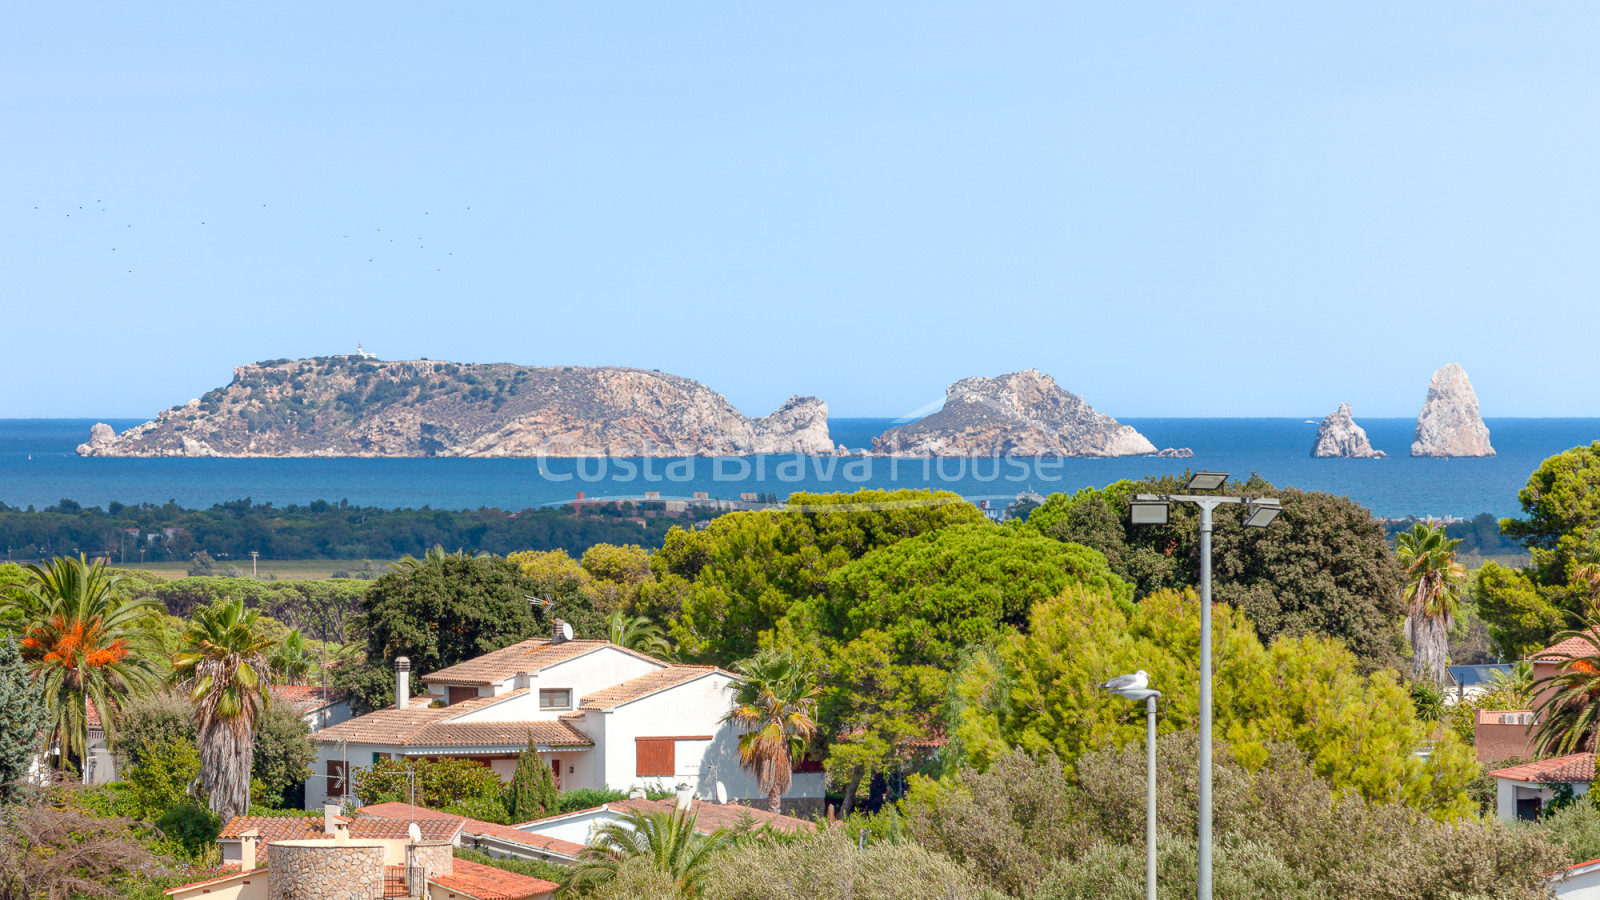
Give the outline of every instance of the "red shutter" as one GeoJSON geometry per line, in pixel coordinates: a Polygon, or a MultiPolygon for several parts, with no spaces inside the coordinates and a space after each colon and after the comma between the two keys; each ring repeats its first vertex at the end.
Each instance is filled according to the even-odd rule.
{"type": "Polygon", "coordinates": [[[675,740],[671,738],[636,738],[637,762],[636,776],[669,777],[675,775],[675,740]]]}

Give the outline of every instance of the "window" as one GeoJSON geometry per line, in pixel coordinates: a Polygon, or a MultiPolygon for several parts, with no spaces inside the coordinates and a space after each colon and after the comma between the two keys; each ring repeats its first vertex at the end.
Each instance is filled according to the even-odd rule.
{"type": "Polygon", "coordinates": [[[386,754],[379,752],[372,752],[372,763],[375,765],[386,758],[386,754]]]}
{"type": "Polygon", "coordinates": [[[637,757],[636,776],[669,777],[675,775],[675,738],[636,738],[636,751],[637,757]]]}
{"type": "Polygon", "coordinates": [[[448,689],[448,704],[452,705],[469,700],[478,698],[478,689],[475,687],[451,686],[448,689]]]}
{"type": "Polygon", "coordinates": [[[539,693],[539,704],[541,710],[568,710],[572,708],[571,695],[571,689],[541,689],[539,693]]]}

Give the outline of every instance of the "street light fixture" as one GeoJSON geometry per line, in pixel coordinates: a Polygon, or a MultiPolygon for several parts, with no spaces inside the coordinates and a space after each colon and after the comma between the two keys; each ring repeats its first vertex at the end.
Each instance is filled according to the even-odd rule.
{"type": "MultiPolygon", "coordinates": [[[[1200,668],[1199,693],[1198,900],[1213,900],[1212,857],[1212,734],[1213,730],[1212,669],[1212,515],[1214,509],[1225,504],[1246,505],[1244,524],[1250,527],[1266,527],[1282,512],[1281,502],[1276,498],[1249,498],[1209,495],[1189,495],[1139,494],[1132,499],[1130,521],[1134,524],[1166,524],[1168,503],[1190,503],[1200,508],[1200,668]]],[[[1204,471],[1191,475],[1185,486],[1186,490],[1214,491],[1226,484],[1227,474],[1204,471]]]]}
{"type": "Polygon", "coordinates": [[[1156,702],[1162,693],[1147,687],[1147,675],[1142,670],[1135,675],[1122,676],[1105,683],[1102,687],[1117,695],[1133,701],[1143,701],[1146,706],[1147,730],[1147,757],[1146,874],[1146,900],[1157,900],[1156,887],[1157,850],[1156,845],[1157,822],[1156,761],[1156,702]],[[1117,685],[1138,685],[1134,687],[1121,688],[1117,685]]]}

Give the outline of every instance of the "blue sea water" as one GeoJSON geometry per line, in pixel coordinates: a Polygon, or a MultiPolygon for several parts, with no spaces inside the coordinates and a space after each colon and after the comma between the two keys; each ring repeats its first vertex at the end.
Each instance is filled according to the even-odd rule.
{"type": "MultiPolygon", "coordinates": [[[[1390,454],[1387,460],[1318,460],[1308,456],[1317,426],[1302,419],[1274,418],[1226,419],[1124,419],[1159,447],[1190,447],[1197,455],[1189,461],[1146,458],[1050,460],[917,460],[762,457],[675,460],[247,459],[84,459],[73,454],[94,419],[0,420],[0,503],[41,508],[67,497],[85,505],[174,501],[189,508],[248,497],[281,505],[322,499],[393,508],[407,507],[519,509],[571,500],[581,490],[590,498],[637,497],[650,490],[670,499],[704,491],[713,497],[736,498],[743,492],[839,491],[923,487],[953,490],[970,499],[1008,502],[1027,487],[1044,494],[1201,467],[1242,476],[1256,471],[1275,484],[1347,495],[1380,516],[1518,514],[1517,492],[1544,458],[1600,438],[1600,419],[1487,419],[1498,456],[1486,459],[1413,459],[1408,455],[1414,419],[1361,419],[1374,446],[1390,454]]],[[[835,442],[858,449],[891,424],[889,419],[835,419],[829,423],[835,442]]],[[[139,420],[108,420],[120,432],[139,420]]]]}

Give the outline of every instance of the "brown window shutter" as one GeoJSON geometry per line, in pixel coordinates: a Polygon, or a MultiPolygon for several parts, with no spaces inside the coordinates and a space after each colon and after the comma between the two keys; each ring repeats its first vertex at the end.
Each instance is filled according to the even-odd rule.
{"type": "Polygon", "coordinates": [[[636,776],[650,777],[673,776],[675,772],[675,740],[671,738],[636,738],[637,762],[636,776]]]}
{"type": "Polygon", "coordinates": [[[327,791],[330,796],[340,796],[348,793],[345,778],[344,762],[340,760],[330,760],[327,762],[328,786],[327,791]]]}
{"type": "Polygon", "coordinates": [[[478,699],[478,690],[474,687],[450,686],[448,689],[448,704],[452,705],[469,700],[478,699]]]}

